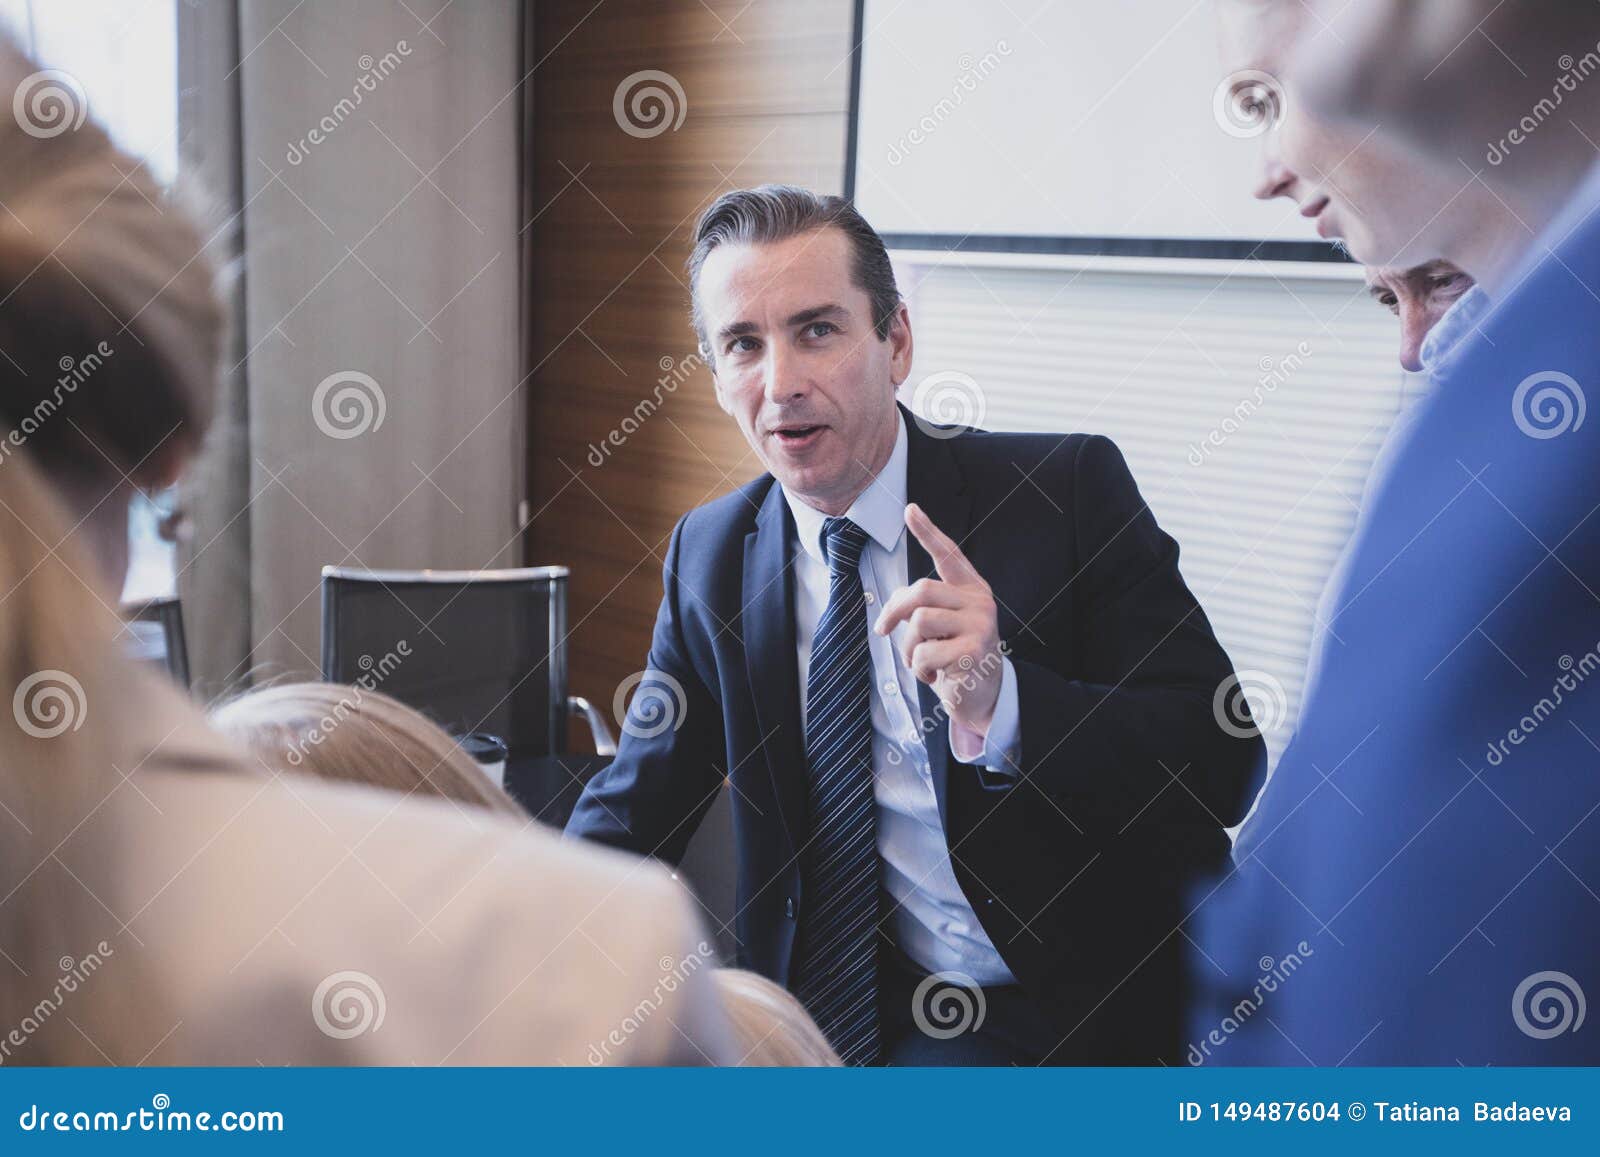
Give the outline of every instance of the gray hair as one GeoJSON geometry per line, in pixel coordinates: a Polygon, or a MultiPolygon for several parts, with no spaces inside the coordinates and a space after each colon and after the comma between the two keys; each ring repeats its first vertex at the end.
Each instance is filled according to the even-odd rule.
{"type": "Polygon", "coordinates": [[[893,316],[901,300],[887,250],[880,236],[846,198],[824,195],[796,186],[769,184],[753,188],[734,190],[720,196],[699,219],[695,232],[695,244],[687,263],[691,295],[691,316],[702,356],[714,367],[714,352],[710,347],[698,293],[698,274],[711,251],[724,244],[769,244],[827,227],[842,229],[851,243],[853,253],[852,278],[855,285],[867,294],[871,302],[873,326],[880,340],[887,340],[893,316]]]}

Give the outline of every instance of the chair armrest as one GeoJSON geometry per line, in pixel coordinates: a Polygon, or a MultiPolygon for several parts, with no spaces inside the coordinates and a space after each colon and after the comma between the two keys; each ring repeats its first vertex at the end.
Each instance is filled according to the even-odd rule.
{"type": "Polygon", "coordinates": [[[574,716],[582,716],[589,726],[596,754],[602,756],[615,756],[617,751],[616,742],[607,724],[604,716],[586,699],[580,696],[568,696],[567,701],[568,712],[574,716]]]}

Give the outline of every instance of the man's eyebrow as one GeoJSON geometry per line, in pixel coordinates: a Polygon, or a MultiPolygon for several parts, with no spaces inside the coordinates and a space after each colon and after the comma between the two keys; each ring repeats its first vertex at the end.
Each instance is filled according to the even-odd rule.
{"type": "MultiPolygon", "coordinates": [[[[786,327],[802,326],[818,320],[829,319],[843,319],[848,317],[848,311],[839,303],[826,303],[806,308],[791,315],[784,322],[786,327]]],[[[734,322],[720,328],[717,333],[719,341],[726,341],[733,338],[760,333],[760,326],[755,322],[747,320],[734,322]]]]}
{"type": "Polygon", "coordinates": [[[822,319],[830,319],[848,317],[848,312],[843,306],[836,303],[828,303],[810,307],[789,316],[784,324],[791,327],[804,325],[822,319]]]}
{"type": "Polygon", "coordinates": [[[732,338],[754,334],[759,332],[759,327],[755,322],[746,320],[731,323],[718,329],[718,341],[725,341],[732,338]]]}

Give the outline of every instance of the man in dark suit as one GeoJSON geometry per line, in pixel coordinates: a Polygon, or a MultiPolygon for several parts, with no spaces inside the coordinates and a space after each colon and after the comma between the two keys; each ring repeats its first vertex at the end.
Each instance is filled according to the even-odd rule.
{"type": "Polygon", "coordinates": [[[684,517],[672,536],[648,670],[631,705],[617,759],[587,785],[567,832],[676,862],[725,779],[733,792],[740,962],[793,989],[848,1063],[1153,1063],[1181,1056],[1180,930],[1186,886],[1227,862],[1226,826],[1240,819],[1265,756],[1227,657],[1178,571],[1178,545],[1157,526],[1114,444],[1097,435],[1001,435],[930,424],[895,404],[912,362],[911,324],[880,238],[846,201],[773,185],[723,195],[701,219],[689,268],[697,331],[722,404],[771,472],[684,517]]]}

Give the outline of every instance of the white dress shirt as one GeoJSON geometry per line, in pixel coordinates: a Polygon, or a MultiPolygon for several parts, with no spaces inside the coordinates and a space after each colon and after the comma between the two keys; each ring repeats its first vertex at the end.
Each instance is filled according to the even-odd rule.
{"type": "MultiPolygon", "coordinates": [[[[900,659],[900,644],[910,626],[903,622],[887,637],[870,630],[887,598],[908,583],[908,549],[904,515],[907,502],[907,434],[901,417],[894,449],[888,463],[844,515],[869,534],[860,565],[867,607],[872,678],[872,752],[881,879],[890,899],[894,940],[904,953],[930,972],[958,971],[984,986],[1016,983],[955,879],[924,742],[925,729],[941,741],[940,730],[925,726],[918,698],[918,680],[900,659]]],[[[827,517],[785,490],[784,494],[796,523],[798,544],[795,559],[796,620],[802,727],[806,725],[806,690],[813,637],[829,598],[830,574],[820,536],[827,517]]],[[[1000,695],[986,741],[953,721],[949,722],[952,752],[962,763],[979,764],[993,775],[1013,776],[1021,746],[1015,672],[1008,658],[1003,663],[1000,695]]]]}

